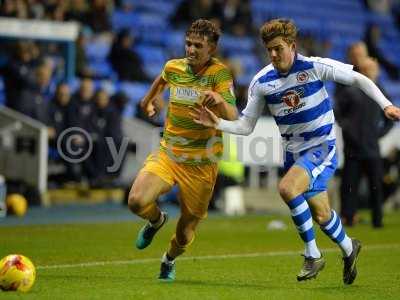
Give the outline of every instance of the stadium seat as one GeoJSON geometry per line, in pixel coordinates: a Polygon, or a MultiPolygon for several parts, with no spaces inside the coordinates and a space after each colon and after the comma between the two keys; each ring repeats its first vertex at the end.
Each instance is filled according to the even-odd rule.
{"type": "Polygon", "coordinates": [[[398,105],[400,104],[400,85],[398,81],[388,80],[383,80],[382,83],[382,85],[388,95],[389,95],[390,99],[391,100],[398,105]]]}
{"type": "Polygon", "coordinates": [[[161,47],[156,47],[144,45],[137,45],[135,49],[143,61],[143,66],[148,76],[153,77],[157,76],[161,71],[163,66],[167,60],[168,55],[167,55],[165,50],[161,47]]]}
{"type": "Polygon", "coordinates": [[[111,16],[111,20],[113,31],[117,32],[124,28],[129,28],[131,29],[136,27],[136,22],[138,18],[138,16],[135,12],[131,12],[131,11],[127,12],[120,10],[114,10],[111,16]]]}
{"type": "Polygon", "coordinates": [[[139,42],[155,46],[160,45],[165,45],[169,30],[169,24],[167,19],[163,15],[157,14],[147,14],[143,13],[138,15],[137,22],[135,25],[134,30],[136,32],[136,36],[139,42]]]}
{"type": "Polygon", "coordinates": [[[118,86],[119,90],[124,92],[127,96],[129,99],[130,103],[135,104],[135,105],[144,97],[148,90],[150,86],[149,84],[138,83],[128,82],[123,82],[118,86]]]}
{"type": "Polygon", "coordinates": [[[160,16],[164,16],[166,17],[171,15],[174,11],[177,5],[177,4],[172,1],[152,0],[141,0],[143,1],[133,0],[128,1],[132,4],[136,11],[142,13],[140,12],[146,13],[159,14],[160,16]]]}
{"type": "Polygon", "coordinates": [[[238,84],[247,86],[250,82],[253,77],[263,66],[260,60],[254,54],[250,53],[246,54],[237,54],[230,57],[229,58],[229,59],[234,65],[237,64],[240,66],[240,71],[236,79],[236,81],[238,84]]]}
{"type": "Polygon", "coordinates": [[[168,32],[168,37],[166,40],[166,49],[168,52],[168,56],[176,58],[184,55],[185,39],[185,31],[175,30],[173,31],[168,32]]]}
{"type": "Polygon", "coordinates": [[[226,34],[224,35],[223,35],[220,42],[220,46],[223,51],[224,54],[229,56],[235,54],[246,53],[252,53],[255,47],[255,42],[254,38],[250,37],[238,37],[231,35],[226,34]]]}
{"type": "Polygon", "coordinates": [[[91,61],[97,62],[106,60],[111,47],[110,43],[106,41],[103,39],[94,39],[87,43],[85,47],[85,52],[88,60],[91,61]]]}
{"type": "Polygon", "coordinates": [[[75,77],[71,79],[68,83],[69,86],[71,91],[71,94],[75,93],[79,88],[80,84],[80,79],[76,77],[75,77]]]}
{"type": "Polygon", "coordinates": [[[116,77],[116,75],[113,70],[110,64],[106,61],[101,61],[95,62],[93,61],[88,63],[89,67],[95,73],[96,77],[105,78],[111,78],[116,77]]]}
{"type": "Polygon", "coordinates": [[[128,103],[125,107],[122,113],[123,116],[127,118],[131,118],[135,116],[137,111],[137,106],[132,103],[128,103]]]}

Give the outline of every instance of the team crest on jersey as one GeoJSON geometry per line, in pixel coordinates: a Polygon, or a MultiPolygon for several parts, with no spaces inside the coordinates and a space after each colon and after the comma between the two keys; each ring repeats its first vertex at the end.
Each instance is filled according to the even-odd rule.
{"type": "Polygon", "coordinates": [[[284,109],[284,114],[289,114],[297,111],[305,106],[306,105],[305,101],[301,102],[301,98],[303,97],[305,92],[304,88],[300,87],[296,87],[296,88],[287,91],[283,94],[282,99],[282,100],[289,108],[284,109]]]}
{"type": "Polygon", "coordinates": [[[282,97],[283,103],[284,101],[286,105],[290,107],[297,107],[300,101],[300,94],[295,90],[290,90],[286,92],[285,93],[282,97]]]}
{"type": "Polygon", "coordinates": [[[300,83],[304,83],[308,81],[309,77],[308,73],[304,71],[300,71],[302,72],[297,73],[297,76],[296,77],[298,82],[300,83]]]}
{"type": "Polygon", "coordinates": [[[202,77],[199,81],[199,85],[202,86],[206,86],[208,82],[208,78],[206,77],[202,77]]]}

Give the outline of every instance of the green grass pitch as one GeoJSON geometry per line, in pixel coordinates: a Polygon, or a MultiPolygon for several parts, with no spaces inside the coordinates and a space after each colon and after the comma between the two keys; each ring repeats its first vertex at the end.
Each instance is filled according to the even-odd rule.
{"type": "Polygon", "coordinates": [[[184,256],[177,260],[177,280],[173,283],[162,283],[157,280],[161,255],[166,248],[177,220],[170,220],[147,249],[140,251],[133,248],[136,234],[142,223],[130,222],[91,224],[80,224],[0,227],[0,257],[13,253],[23,254],[31,258],[37,267],[37,280],[31,291],[26,294],[0,291],[0,299],[217,299],[354,299],[400,299],[400,213],[393,213],[386,216],[384,229],[374,230],[367,224],[348,229],[348,235],[359,238],[363,243],[358,265],[359,275],[352,286],[344,286],[342,282],[342,265],[340,251],[320,230],[316,229],[318,245],[324,252],[328,264],[315,280],[298,283],[295,277],[302,264],[302,245],[289,218],[283,218],[289,229],[282,231],[267,231],[267,223],[276,217],[256,215],[237,217],[212,216],[200,225],[194,244],[184,256]]]}

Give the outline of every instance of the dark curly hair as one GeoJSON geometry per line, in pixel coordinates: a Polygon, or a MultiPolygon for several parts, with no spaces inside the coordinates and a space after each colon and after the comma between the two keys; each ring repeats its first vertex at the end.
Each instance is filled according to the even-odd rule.
{"type": "Polygon", "coordinates": [[[207,37],[209,42],[215,44],[215,46],[218,42],[221,32],[220,30],[215,24],[208,20],[204,19],[199,19],[195,21],[191,24],[191,25],[186,32],[186,36],[193,35],[203,36],[207,37]]]}

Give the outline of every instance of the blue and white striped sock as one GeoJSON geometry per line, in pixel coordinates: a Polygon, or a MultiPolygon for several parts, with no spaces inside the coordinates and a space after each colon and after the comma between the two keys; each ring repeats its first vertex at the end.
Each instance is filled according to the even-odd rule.
{"type": "Polygon", "coordinates": [[[347,235],[342,225],[340,218],[334,210],[331,211],[331,216],[330,220],[325,223],[321,225],[321,228],[324,233],[331,238],[331,240],[338,244],[342,251],[344,255],[344,256],[348,256],[352,253],[353,249],[351,240],[347,235]]]}
{"type": "Polygon", "coordinates": [[[301,237],[305,244],[305,250],[304,255],[307,257],[320,258],[321,254],[316,244],[314,231],[313,226],[313,222],[311,212],[307,202],[303,195],[299,195],[287,203],[291,211],[292,218],[294,222],[301,237]]]}

